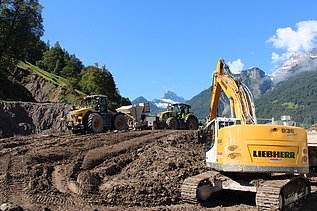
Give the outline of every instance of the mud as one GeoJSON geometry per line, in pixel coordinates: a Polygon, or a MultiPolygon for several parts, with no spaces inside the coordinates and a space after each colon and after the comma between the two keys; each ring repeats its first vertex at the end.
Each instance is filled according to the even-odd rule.
{"type": "MultiPolygon", "coordinates": [[[[213,200],[202,205],[193,205],[182,203],[180,196],[180,188],[183,181],[187,177],[201,173],[208,170],[204,166],[204,143],[200,143],[196,140],[197,134],[192,131],[163,131],[149,131],[111,132],[99,134],[76,135],[65,132],[46,135],[33,135],[0,139],[0,203],[9,203],[19,205],[25,210],[233,210],[256,210],[254,199],[254,194],[237,192],[220,192],[214,196],[213,200]]],[[[305,210],[313,210],[317,204],[317,196],[313,194],[305,206],[305,210]]]]}

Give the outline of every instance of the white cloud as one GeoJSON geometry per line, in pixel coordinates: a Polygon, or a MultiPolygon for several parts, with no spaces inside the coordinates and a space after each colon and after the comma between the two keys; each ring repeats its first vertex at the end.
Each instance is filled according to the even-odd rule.
{"type": "Polygon", "coordinates": [[[278,54],[274,52],[273,51],[271,58],[273,60],[279,60],[281,56],[278,54]]]}
{"type": "Polygon", "coordinates": [[[296,28],[294,31],[291,27],[281,28],[277,29],[275,34],[266,41],[272,44],[276,49],[280,49],[286,51],[280,55],[274,52],[272,54],[272,61],[279,61],[284,60],[294,53],[305,51],[306,52],[313,48],[316,44],[317,32],[317,20],[310,20],[308,21],[301,21],[296,24],[296,28]]]}
{"type": "Polygon", "coordinates": [[[228,65],[232,73],[236,74],[241,72],[242,71],[244,67],[244,63],[242,63],[241,59],[237,59],[237,60],[230,62],[228,62],[228,65]]]}

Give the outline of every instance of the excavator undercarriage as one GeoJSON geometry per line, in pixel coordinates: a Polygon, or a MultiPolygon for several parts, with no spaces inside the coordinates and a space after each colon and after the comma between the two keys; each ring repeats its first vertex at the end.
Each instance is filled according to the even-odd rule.
{"type": "Polygon", "coordinates": [[[213,195],[217,192],[223,190],[247,191],[256,193],[256,204],[259,210],[285,210],[290,209],[308,197],[310,190],[310,183],[308,179],[302,176],[276,175],[272,176],[268,175],[250,175],[250,177],[246,174],[231,174],[215,171],[210,171],[188,178],[184,181],[181,187],[181,195],[183,202],[192,203],[203,203],[209,200],[212,200],[213,195]]]}

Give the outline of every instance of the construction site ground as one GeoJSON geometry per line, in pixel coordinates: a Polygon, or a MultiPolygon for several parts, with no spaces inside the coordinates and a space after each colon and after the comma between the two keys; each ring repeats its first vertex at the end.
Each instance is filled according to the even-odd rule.
{"type": "MultiPolygon", "coordinates": [[[[25,210],[175,210],[257,210],[255,204],[255,194],[247,193],[223,191],[215,195],[211,201],[202,205],[196,205],[186,204],[181,201],[180,187],[185,178],[207,171],[205,167],[205,154],[204,143],[197,142],[197,134],[193,131],[154,130],[146,131],[112,132],[97,134],[78,135],[67,132],[42,135],[19,136],[0,139],[0,204],[7,203],[19,205],[25,210]]],[[[317,194],[314,186],[312,193],[308,200],[297,210],[316,210],[317,204],[317,194]]]]}

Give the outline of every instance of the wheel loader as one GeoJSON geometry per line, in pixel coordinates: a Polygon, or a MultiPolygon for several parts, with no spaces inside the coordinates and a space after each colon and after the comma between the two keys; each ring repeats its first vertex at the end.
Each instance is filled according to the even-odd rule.
{"type": "Polygon", "coordinates": [[[212,95],[210,101],[210,111],[207,121],[202,130],[199,131],[199,140],[206,142],[206,165],[210,170],[204,173],[193,176],[185,179],[181,187],[181,197],[184,202],[193,203],[202,203],[208,200],[212,200],[215,192],[222,190],[231,190],[253,192],[256,194],[255,202],[259,210],[279,210],[290,209],[296,204],[307,198],[311,191],[310,182],[305,175],[309,173],[309,154],[307,142],[307,134],[305,130],[293,124],[288,124],[289,117],[269,124],[258,124],[252,95],[248,88],[237,79],[233,75],[223,59],[220,59],[217,64],[216,70],[213,76],[212,95]],[[230,117],[219,117],[217,112],[221,91],[229,98],[231,112],[230,117]]]}
{"type": "Polygon", "coordinates": [[[199,126],[198,120],[196,116],[192,113],[190,111],[191,106],[183,103],[176,103],[168,105],[167,110],[163,112],[157,117],[158,116],[152,117],[150,116],[146,118],[148,125],[154,129],[160,129],[167,128],[176,130],[178,129],[197,130],[199,126]]]}
{"type": "Polygon", "coordinates": [[[84,99],[86,106],[83,108],[73,110],[68,113],[66,120],[68,129],[75,133],[83,132],[94,133],[99,133],[108,130],[127,130],[127,119],[123,113],[119,112],[114,112],[109,110],[107,104],[107,96],[103,95],[92,95],[90,96],[86,96],[84,99]]]}

